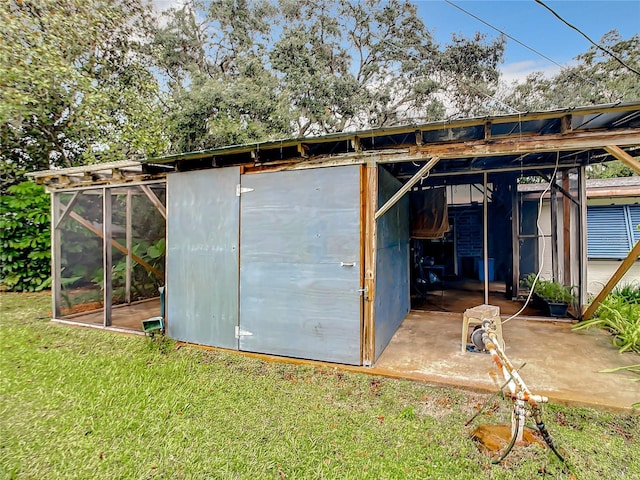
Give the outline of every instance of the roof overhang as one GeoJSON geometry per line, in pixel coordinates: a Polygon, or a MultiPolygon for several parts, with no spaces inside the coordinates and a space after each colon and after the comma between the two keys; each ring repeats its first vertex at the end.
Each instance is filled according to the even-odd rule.
{"type": "Polygon", "coordinates": [[[554,168],[570,168],[616,159],[613,153],[622,151],[626,159],[633,158],[640,147],[640,102],[634,102],[480,118],[441,121],[418,125],[409,125],[294,139],[287,139],[224,147],[152,158],[142,161],[100,165],[33,173],[36,180],[53,188],[89,181],[108,183],[126,181],[137,176],[156,176],[171,172],[242,165],[246,172],[277,168],[306,168],[347,164],[393,164],[397,178],[411,178],[428,159],[438,156],[441,160],[431,172],[430,176],[471,175],[483,172],[520,171],[554,168]]]}

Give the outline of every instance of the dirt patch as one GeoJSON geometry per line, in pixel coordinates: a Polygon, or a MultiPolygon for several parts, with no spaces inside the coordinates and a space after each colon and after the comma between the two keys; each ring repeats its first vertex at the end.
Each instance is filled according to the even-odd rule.
{"type": "MultiPolygon", "coordinates": [[[[480,450],[488,454],[493,455],[501,451],[511,440],[511,425],[506,425],[502,424],[496,425],[483,424],[478,426],[471,434],[471,438],[478,443],[480,450]]],[[[536,443],[544,447],[543,441],[538,432],[525,426],[523,433],[523,442],[518,444],[521,446],[527,446],[536,443]]]]}

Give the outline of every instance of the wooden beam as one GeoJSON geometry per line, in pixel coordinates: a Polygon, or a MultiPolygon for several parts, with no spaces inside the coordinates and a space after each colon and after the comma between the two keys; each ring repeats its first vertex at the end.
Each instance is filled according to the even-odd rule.
{"type": "Polygon", "coordinates": [[[127,253],[126,257],[125,278],[125,301],[127,304],[131,304],[131,294],[132,272],[132,189],[128,187],[126,195],[125,216],[125,240],[127,253]]]}
{"type": "MultiPolygon", "coordinates": [[[[104,239],[102,231],[94,226],[75,212],[72,212],[68,215],[96,235],[104,239]]],[[[159,278],[159,279],[164,280],[162,273],[135,254],[132,253],[132,259],[159,278]]],[[[111,245],[126,255],[128,254],[127,249],[115,240],[111,238],[111,245]]]]}
{"type": "Polygon", "coordinates": [[[376,212],[374,218],[377,220],[395,205],[413,186],[437,164],[440,159],[439,157],[433,157],[406,183],[376,212]]]}
{"type": "Polygon", "coordinates": [[[640,162],[629,154],[616,145],[609,145],[604,148],[605,150],[640,175],[640,162]]]}
{"type": "Polygon", "coordinates": [[[71,199],[70,200],[67,204],[65,209],[61,215],[57,216],[57,219],[55,223],[55,228],[59,228],[59,227],[61,223],[66,217],[73,207],[77,199],[80,192],[76,191],[77,192],[74,192],[71,199]]]}
{"type": "Polygon", "coordinates": [[[147,197],[156,208],[166,221],[167,216],[165,207],[158,197],[154,193],[149,186],[145,185],[140,185],[141,189],[147,197]]]}
{"type": "Polygon", "coordinates": [[[635,262],[640,258],[640,241],[638,241],[623,262],[622,262],[604,287],[585,311],[583,315],[583,320],[588,320],[593,315],[604,298],[609,294],[635,262]]]}
{"type": "Polygon", "coordinates": [[[112,273],[112,266],[113,262],[112,255],[112,201],[110,188],[103,188],[103,224],[102,233],[103,247],[102,251],[103,255],[103,326],[107,327],[111,325],[111,317],[113,298],[112,273]]]}
{"type": "Polygon", "coordinates": [[[366,195],[365,218],[365,232],[364,253],[365,257],[364,300],[363,348],[363,366],[372,366],[375,361],[375,319],[376,269],[377,227],[375,216],[378,203],[378,166],[373,162],[366,167],[365,191],[366,195]]]}
{"type": "Polygon", "coordinates": [[[59,318],[61,311],[61,291],[62,287],[61,280],[62,276],[61,261],[61,245],[60,247],[61,237],[60,230],[58,226],[60,222],[60,194],[53,192],[51,194],[51,278],[52,300],[52,318],[59,318]]]}
{"type": "Polygon", "coordinates": [[[517,155],[524,153],[530,153],[579,150],[597,148],[602,148],[606,145],[640,145],[640,129],[627,129],[623,130],[595,132],[583,131],[564,134],[522,136],[500,138],[495,136],[489,141],[481,140],[452,143],[430,144],[419,147],[415,146],[410,148],[414,160],[419,159],[421,155],[428,157],[438,156],[443,159],[456,158],[467,158],[488,156],[517,155]]]}
{"type": "Polygon", "coordinates": [[[564,262],[563,269],[563,283],[566,285],[572,285],[572,273],[571,268],[572,264],[571,235],[572,230],[571,219],[571,204],[568,198],[573,198],[567,193],[570,188],[569,175],[565,170],[562,175],[562,188],[560,190],[563,195],[562,199],[563,221],[562,229],[563,235],[563,258],[564,262]]]}

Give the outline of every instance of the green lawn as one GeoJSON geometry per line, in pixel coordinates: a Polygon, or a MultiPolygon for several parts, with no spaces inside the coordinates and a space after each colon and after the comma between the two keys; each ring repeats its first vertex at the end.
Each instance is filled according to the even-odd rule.
{"type": "MultiPolygon", "coordinates": [[[[150,342],[147,338],[58,325],[48,322],[49,298],[46,294],[3,294],[0,323],[0,478],[109,478],[189,478],[256,479],[344,478],[389,479],[413,478],[526,479],[549,478],[640,479],[640,417],[550,405],[544,410],[548,426],[571,465],[566,471],[550,451],[535,445],[515,448],[503,463],[494,467],[469,437],[472,427],[463,426],[489,395],[314,367],[265,362],[239,355],[150,342]]],[[[473,425],[506,421],[507,403],[498,399],[473,425]]]]}

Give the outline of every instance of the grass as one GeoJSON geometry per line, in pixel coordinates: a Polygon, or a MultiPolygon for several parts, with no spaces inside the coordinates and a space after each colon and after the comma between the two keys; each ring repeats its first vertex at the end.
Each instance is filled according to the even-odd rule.
{"type": "MultiPolygon", "coordinates": [[[[465,479],[612,478],[640,478],[640,417],[551,405],[544,410],[548,427],[571,464],[567,470],[550,451],[536,445],[516,447],[503,463],[494,467],[469,437],[473,427],[463,426],[489,395],[315,367],[266,362],[236,354],[185,347],[177,348],[171,341],[151,342],[146,338],[58,325],[48,322],[49,297],[45,294],[2,294],[0,320],[0,478],[90,478],[351,479],[456,478],[465,479]]],[[[499,399],[474,424],[506,422],[507,404],[499,399]]]]}

